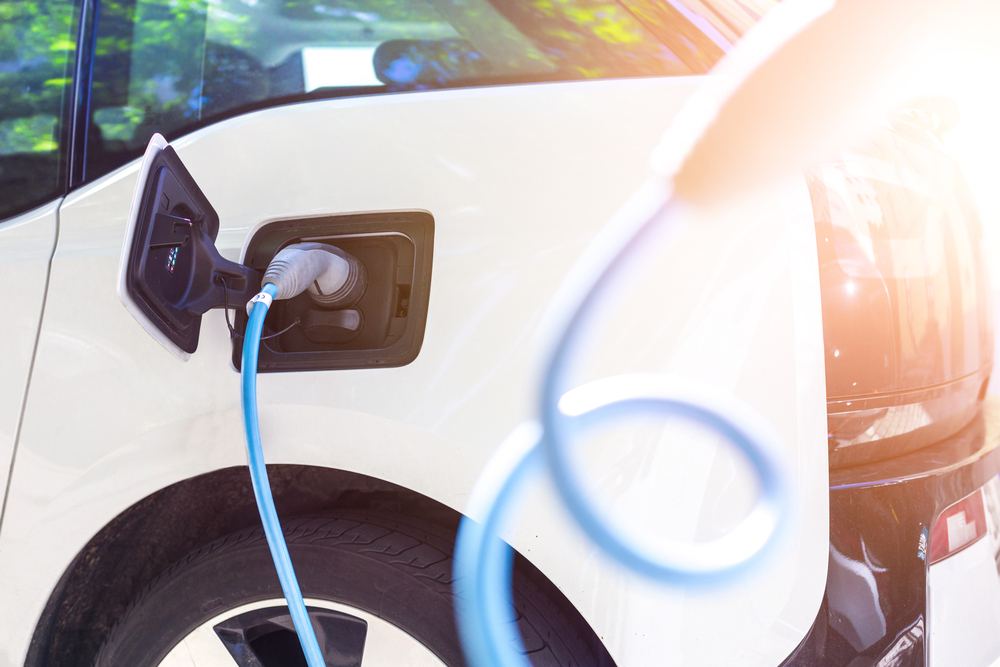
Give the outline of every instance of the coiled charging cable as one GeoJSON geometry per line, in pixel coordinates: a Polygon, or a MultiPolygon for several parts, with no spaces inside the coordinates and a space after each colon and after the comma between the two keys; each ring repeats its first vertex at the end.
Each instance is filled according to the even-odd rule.
{"type": "Polygon", "coordinates": [[[611,295],[622,291],[638,264],[685,224],[686,211],[656,182],[639,192],[633,204],[646,213],[609,227],[580,259],[554,300],[565,307],[561,328],[544,376],[539,421],[522,424],[506,439],[476,484],[467,514],[480,517],[481,523],[464,516],[459,529],[454,566],[459,631],[469,663],[478,667],[530,667],[517,627],[511,599],[512,549],[497,536],[514,511],[519,493],[530,479],[548,470],[566,507],[592,541],[614,559],[633,570],[661,582],[696,587],[719,586],[745,575],[764,562],[789,525],[790,501],[789,476],[782,463],[780,438],[765,420],[735,398],[662,375],[618,375],[571,388],[570,370],[583,366],[587,343],[595,332],[596,313],[611,305],[611,295]],[[759,480],[759,498],[750,513],[730,534],[706,543],[668,545],[655,551],[613,525],[595,504],[579,480],[571,453],[572,443],[597,424],[639,415],[675,416],[701,424],[726,438],[746,456],[759,480]]]}
{"type": "Polygon", "coordinates": [[[821,51],[803,53],[802,44],[840,44],[832,38],[870,24],[863,1],[786,0],[742,38],[677,114],[651,158],[655,172],[583,252],[552,300],[548,318],[557,334],[543,376],[538,419],[521,425],[504,441],[476,483],[458,534],[454,567],[458,628],[468,662],[475,667],[529,667],[513,610],[511,588],[512,549],[497,536],[515,510],[518,496],[530,479],[548,473],[565,507],[594,544],[623,565],[656,581],[693,588],[717,587],[748,575],[775,553],[794,525],[793,478],[784,465],[782,441],[765,419],[734,397],[662,375],[618,375],[576,386],[571,371],[585,367],[591,346],[620,294],[627,293],[634,277],[686,227],[696,208],[705,210],[727,204],[832,148],[831,140],[849,121],[830,119],[829,110],[853,103],[852,90],[884,53],[883,33],[873,29],[849,68],[821,51]],[[723,537],[706,543],[651,545],[613,524],[581,483],[571,445],[597,424],[639,416],[678,417],[702,425],[724,438],[746,456],[759,482],[757,502],[742,523],[723,537]],[[835,84],[796,98],[809,104],[764,104],[819,78],[815,72],[824,72],[835,84]],[[831,125],[824,131],[803,132],[800,120],[814,116],[831,125]],[[809,30],[814,39],[801,38],[809,30]],[[874,50],[880,57],[865,57],[874,50]]]}

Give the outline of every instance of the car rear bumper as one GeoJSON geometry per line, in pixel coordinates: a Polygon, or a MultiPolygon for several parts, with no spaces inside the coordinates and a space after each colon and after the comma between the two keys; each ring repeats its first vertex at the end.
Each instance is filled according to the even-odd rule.
{"type": "Polygon", "coordinates": [[[929,541],[936,519],[944,509],[995,482],[1000,471],[1000,397],[988,396],[979,415],[965,428],[945,441],[891,460],[830,471],[830,557],[826,593],[810,632],[782,665],[789,667],[868,665],[883,667],[949,666],[992,667],[1000,662],[1000,589],[996,556],[1000,538],[1000,503],[985,503],[992,530],[972,545],[932,565],[928,564],[929,541]]]}

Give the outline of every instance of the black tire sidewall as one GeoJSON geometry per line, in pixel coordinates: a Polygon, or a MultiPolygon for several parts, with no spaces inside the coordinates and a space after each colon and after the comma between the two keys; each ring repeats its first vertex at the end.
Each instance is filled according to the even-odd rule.
{"type": "MultiPolygon", "coordinates": [[[[452,577],[455,529],[403,515],[383,515],[351,510],[333,511],[281,522],[303,597],[340,603],[369,613],[392,624],[415,638],[449,667],[466,667],[455,623],[452,577]]],[[[167,569],[145,587],[111,629],[97,655],[94,667],[156,667],[175,645],[201,625],[226,612],[254,602],[284,599],[262,528],[254,528],[235,533],[198,549],[167,569]]],[[[520,632],[533,667],[615,666],[603,644],[565,597],[536,569],[518,555],[513,574],[513,599],[520,632]]]]}
{"type": "MultiPolygon", "coordinates": [[[[451,550],[447,541],[433,531],[386,519],[347,513],[282,522],[285,537],[303,596],[351,605],[384,619],[416,638],[450,667],[466,665],[457,641],[450,586],[451,550]]],[[[284,599],[262,529],[251,529],[222,539],[189,555],[160,575],[135,599],[110,632],[95,661],[97,667],[124,666],[155,667],[176,644],[202,624],[227,611],[253,602],[284,599]]]]}

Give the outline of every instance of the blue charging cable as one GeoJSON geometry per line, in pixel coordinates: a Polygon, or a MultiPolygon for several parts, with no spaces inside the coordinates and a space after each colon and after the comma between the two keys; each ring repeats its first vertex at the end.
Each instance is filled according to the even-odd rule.
{"type": "Polygon", "coordinates": [[[748,575],[772,554],[791,523],[791,477],[783,464],[781,439],[767,421],[736,398],[663,375],[643,374],[612,376],[574,387],[571,372],[586,365],[587,342],[594,341],[595,327],[608,319],[594,316],[612,304],[653,250],[669,242],[669,233],[683,228],[688,214],[684,206],[670,198],[671,192],[655,185],[640,192],[632,210],[639,212],[611,227],[583,253],[554,299],[563,316],[542,384],[540,422],[525,422],[505,440],[478,480],[466,515],[479,516],[480,523],[464,516],[459,528],[454,565],[458,629],[469,663],[476,667],[530,667],[515,621],[511,590],[512,549],[497,536],[514,511],[519,493],[529,479],[547,470],[568,510],[593,543],[624,566],[660,582],[691,587],[717,587],[748,575]],[[622,420],[639,415],[677,417],[703,425],[724,437],[744,454],[758,476],[759,492],[755,506],[741,524],[727,534],[710,542],[690,544],[671,543],[655,550],[616,527],[596,505],[579,480],[571,444],[599,423],[622,420]]]}
{"type": "Polygon", "coordinates": [[[268,282],[252,301],[244,341],[241,366],[242,400],[247,447],[247,454],[253,489],[267,541],[278,576],[308,667],[327,667],[305,606],[274,505],[262,450],[257,411],[256,384],[256,374],[260,341],[264,320],[271,302],[277,293],[276,286],[268,282]]]}

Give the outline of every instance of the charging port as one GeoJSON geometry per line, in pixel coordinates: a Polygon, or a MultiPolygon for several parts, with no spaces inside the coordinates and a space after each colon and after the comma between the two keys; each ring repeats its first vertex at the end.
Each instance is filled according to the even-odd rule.
{"type": "MultiPolygon", "coordinates": [[[[248,245],[244,264],[263,272],[280,249],[295,243],[325,243],[341,249],[361,262],[367,271],[368,283],[365,292],[357,302],[343,309],[331,310],[320,307],[306,292],[288,300],[276,300],[269,311],[265,324],[264,336],[279,333],[262,341],[257,372],[339,369],[403,366],[414,360],[419,352],[425,327],[430,285],[434,218],[424,211],[400,212],[361,214],[278,221],[265,225],[256,232],[248,245]]],[[[242,341],[240,336],[234,341],[232,361],[239,370],[242,341]]],[[[246,313],[237,310],[236,331],[242,335],[246,325],[246,313]]]]}

